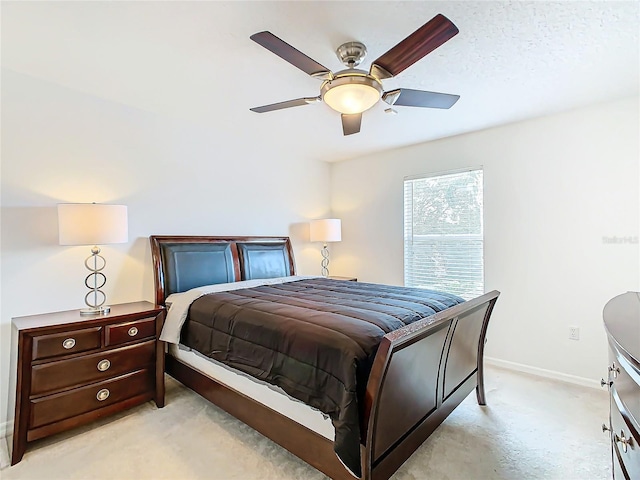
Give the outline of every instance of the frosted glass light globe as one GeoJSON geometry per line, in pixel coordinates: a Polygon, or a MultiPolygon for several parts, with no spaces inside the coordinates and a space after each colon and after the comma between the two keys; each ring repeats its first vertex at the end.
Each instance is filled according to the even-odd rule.
{"type": "Polygon", "coordinates": [[[343,75],[338,74],[333,80],[324,83],[321,89],[322,97],[323,101],[331,108],[343,114],[355,114],[364,112],[374,106],[380,98],[382,90],[382,86],[376,79],[365,74],[353,73],[358,71],[351,70],[343,75]]]}

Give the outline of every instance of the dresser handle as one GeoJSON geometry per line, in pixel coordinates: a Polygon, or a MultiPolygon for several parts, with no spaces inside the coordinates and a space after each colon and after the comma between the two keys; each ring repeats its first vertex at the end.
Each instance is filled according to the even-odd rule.
{"type": "Polygon", "coordinates": [[[614,441],[617,442],[621,443],[623,452],[627,453],[628,446],[634,447],[633,446],[633,437],[625,438],[624,431],[621,430],[620,437],[616,434],[614,434],[614,441]]]}
{"type": "Polygon", "coordinates": [[[604,423],[603,423],[601,428],[603,433],[608,431],[611,432],[611,429],[604,423]]]}
{"type": "Polygon", "coordinates": [[[611,381],[606,381],[603,379],[601,379],[601,383],[600,381],[601,387],[605,387],[605,386],[609,387],[613,385],[613,382],[611,381]]]}
{"type": "Polygon", "coordinates": [[[63,348],[65,349],[69,349],[73,348],[76,344],[76,340],[73,338],[66,338],[62,343],[63,348]]]}
{"type": "Polygon", "coordinates": [[[615,363],[612,363],[612,366],[608,367],[608,371],[613,373],[613,378],[617,378],[617,376],[620,372],[620,371],[619,367],[616,367],[615,363]]]}
{"type": "Polygon", "coordinates": [[[110,393],[108,389],[102,389],[98,391],[96,397],[98,401],[103,401],[107,399],[109,397],[110,393]]]}
{"type": "Polygon", "coordinates": [[[111,365],[111,362],[107,359],[103,359],[105,360],[101,360],[97,365],[97,369],[102,372],[103,372],[109,369],[111,365]]]}
{"type": "Polygon", "coordinates": [[[138,333],[138,328],[134,326],[135,327],[131,327],[128,331],[128,335],[132,337],[136,336],[138,333]]]}

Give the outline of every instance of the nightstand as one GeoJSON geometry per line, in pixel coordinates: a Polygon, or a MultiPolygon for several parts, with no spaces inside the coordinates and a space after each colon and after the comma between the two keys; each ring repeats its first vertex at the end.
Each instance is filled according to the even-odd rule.
{"type": "Polygon", "coordinates": [[[153,399],[159,408],[164,407],[164,344],[158,340],[164,319],[164,309],[149,302],[136,302],[111,306],[110,314],[89,317],[81,316],[78,310],[14,318],[12,324],[11,380],[9,406],[9,422],[13,421],[13,433],[6,438],[12,466],[20,461],[29,442],[61,432],[148,401],[153,399]]]}
{"type": "Polygon", "coordinates": [[[336,276],[328,276],[327,278],[336,280],[349,281],[357,281],[357,278],[355,277],[336,276]]]}

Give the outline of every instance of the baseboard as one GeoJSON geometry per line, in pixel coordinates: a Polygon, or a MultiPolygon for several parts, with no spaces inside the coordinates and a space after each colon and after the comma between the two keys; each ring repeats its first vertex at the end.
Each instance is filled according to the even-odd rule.
{"type": "Polygon", "coordinates": [[[540,368],[518,363],[499,359],[485,356],[485,364],[499,367],[511,370],[530,374],[546,378],[563,381],[569,383],[594,388],[601,388],[600,381],[555,371],[540,368]]]}

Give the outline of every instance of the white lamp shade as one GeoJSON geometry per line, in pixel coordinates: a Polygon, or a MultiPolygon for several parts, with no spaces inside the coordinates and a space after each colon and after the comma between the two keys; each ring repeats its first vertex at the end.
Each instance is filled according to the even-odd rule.
{"type": "Polygon", "coordinates": [[[127,243],[128,236],[127,205],[80,204],[58,204],[58,213],[59,245],[95,245],[121,243],[127,243]]]}
{"type": "Polygon", "coordinates": [[[320,220],[315,220],[310,222],[310,242],[337,242],[341,241],[341,219],[322,219],[320,220]]]}

